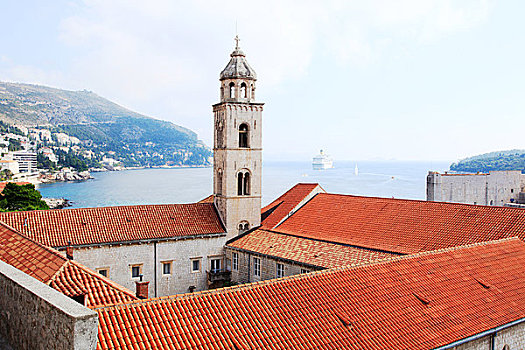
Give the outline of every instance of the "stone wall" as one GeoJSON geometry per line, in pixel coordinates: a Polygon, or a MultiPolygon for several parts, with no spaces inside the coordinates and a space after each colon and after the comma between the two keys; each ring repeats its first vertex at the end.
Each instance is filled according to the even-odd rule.
{"type": "Polygon", "coordinates": [[[248,252],[228,247],[226,247],[225,250],[229,265],[232,271],[232,282],[239,284],[259,281],[277,278],[277,263],[284,265],[284,276],[290,276],[306,272],[321,270],[322,268],[304,264],[300,264],[292,261],[280,259],[269,256],[258,254],[248,252]],[[261,265],[261,276],[254,276],[254,258],[260,259],[261,265]],[[238,253],[238,268],[234,270],[232,263],[233,253],[238,253]]]}
{"type": "Polygon", "coordinates": [[[442,174],[435,172],[429,172],[427,179],[427,200],[460,203],[496,206],[502,206],[512,201],[516,202],[519,198],[519,194],[523,189],[525,177],[520,171],[492,171],[488,174],[442,174]]]}
{"type": "Polygon", "coordinates": [[[226,240],[226,234],[216,236],[143,243],[100,246],[89,248],[78,248],[74,250],[74,260],[96,271],[107,269],[109,278],[119,284],[135,292],[135,282],[141,279],[132,277],[132,267],[138,264],[144,281],[149,281],[149,297],[164,296],[190,292],[189,286],[194,286],[196,291],[208,289],[206,272],[210,270],[211,258],[221,258],[224,267],[224,247],[226,240]],[[200,271],[192,272],[192,259],[200,259],[200,271]],[[171,263],[171,274],[163,274],[163,263],[171,263]]]}
{"type": "Polygon", "coordinates": [[[513,326],[483,337],[452,348],[450,349],[459,350],[485,350],[489,349],[500,350],[512,350],[525,349],[525,322],[523,322],[513,326]],[[494,337],[494,347],[491,346],[492,341],[492,337],[494,337]]]}
{"type": "Polygon", "coordinates": [[[0,290],[2,294],[0,298],[0,337],[14,349],[53,349],[57,350],[68,349],[88,350],[96,348],[97,342],[98,320],[98,314],[28,275],[5,263],[0,260],[0,290]]]}

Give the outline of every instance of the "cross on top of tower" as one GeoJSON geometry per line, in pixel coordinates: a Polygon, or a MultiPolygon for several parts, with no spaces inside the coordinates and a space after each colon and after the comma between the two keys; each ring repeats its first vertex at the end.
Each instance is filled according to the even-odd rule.
{"type": "Polygon", "coordinates": [[[234,39],[236,43],[236,47],[234,48],[239,49],[239,43],[240,39],[238,35],[236,35],[234,39]]]}

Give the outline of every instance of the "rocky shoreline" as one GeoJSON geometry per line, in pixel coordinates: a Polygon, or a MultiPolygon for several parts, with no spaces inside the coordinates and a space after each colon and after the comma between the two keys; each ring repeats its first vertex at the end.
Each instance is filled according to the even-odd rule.
{"type": "Polygon", "coordinates": [[[83,181],[93,179],[89,171],[78,172],[76,171],[72,171],[68,169],[66,170],[62,169],[61,171],[52,173],[42,174],[39,180],[42,183],[62,182],[71,181],[83,181]]]}
{"type": "Polygon", "coordinates": [[[42,198],[42,200],[46,202],[50,209],[61,209],[72,206],[72,202],[70,200],[63,198],[42,198]]]}

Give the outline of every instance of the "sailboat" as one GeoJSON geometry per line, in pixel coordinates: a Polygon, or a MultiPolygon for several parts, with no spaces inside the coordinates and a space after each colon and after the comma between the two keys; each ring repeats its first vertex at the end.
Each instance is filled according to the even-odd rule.
{"type": "Polygon", "coordinates": [[[358,176],[358,172],[359,172],[357,163],[356,163],[354,172],[355,176],[358,176]]]}

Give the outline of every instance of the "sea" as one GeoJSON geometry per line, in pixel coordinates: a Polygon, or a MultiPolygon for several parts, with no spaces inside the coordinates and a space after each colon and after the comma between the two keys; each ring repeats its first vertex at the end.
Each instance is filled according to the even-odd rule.
{"type": "MultiPolygon", "coordinates": [[[[426,200],[426,176],[429,170],[436,171],[448,170],[450,162],[382,161],[334,161],[334,168],[323,170],[312,170],[311,162],[291,161],[268,161],[263,163],[263,175],[262,202],[263,206],[269,203],[298,183],[318,183],[327,191],[333,193],[393,198],[416,199],[426,200]],[[356,164],[358,169],[356,174],[356,164]]],[[[188,203],[199,201],[212,193],[212,180],[213,172],[211,168],[179,168],[143,169],[92,173],[94,179],[82,182],[63,182],[48,184],[40,184],[38,188],[44,197],[65,198],[71,201],[73,208],[126,205],[149,204],[188,203]]]]}

